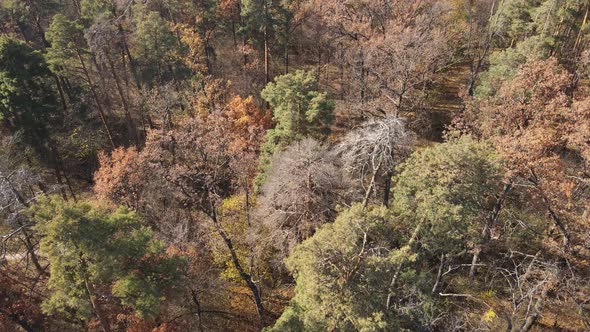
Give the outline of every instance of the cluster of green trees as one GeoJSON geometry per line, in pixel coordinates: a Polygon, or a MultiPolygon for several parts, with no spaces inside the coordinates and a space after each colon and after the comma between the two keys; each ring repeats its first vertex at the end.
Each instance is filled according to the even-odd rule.
{"type": "Polygon", "coordinates": [[[590,329],[590,219],[590,45],[588,0],[439,0],[413,1],[339,0],[0,0],[0,233],[0,330],[49,331],[492,331],[522,332],[540,330],[581,331],[590,329]]]}

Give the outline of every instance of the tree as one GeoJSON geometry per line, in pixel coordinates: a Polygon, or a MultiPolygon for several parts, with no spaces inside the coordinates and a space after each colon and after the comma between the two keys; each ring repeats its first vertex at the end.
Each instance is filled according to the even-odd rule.
{"type": "Polygon", "coordinates": [[[283,9],[279,1],[259,0],[245,0],[241,5],[241,15],[243,19],[243,29],[260,39],[263,45],[264,63],[264,83],[266,84],[270,82],[270,60],[271,40],[275,37],[277,25],[278,17],[283,9]]]}
{"type": "Polygon", "coordinates": [[[464,246],[478,239],[477,235],[485,226],[484,218],[487,212],[491,212],[495,201],[495,196],[499,191],[502,172],[502,165],[496,152],[488,143],[478,142],[467,135],[438,145],[415,152],[406,162],[398,167],[394,181],[395,185],[392,191],[393,199],[392,207],[403,223],[407,223],[409,229],[419,230],[421,246],[423,250],[447,254],[460,252],[464,246]]]}
{"type": "Polygon", "coordinates": [[[163,20],[159,13],[154,11],[142,14],[139,8],[139,14],[136,18],[137,29],[133,35],[133,44],[132,53],[140,65],[142,81],[148,84],[150,88],[156,83],[161,83],[175,78],[178,73],[174,71],[175,55],[179,47],[179,41],[169,27],[167,22],[163,20]]]}
{"type": "Polygon", "coordinates": [[[0,118],[7,129],[14,133],[21,131],[24,143],[35,149],[41,154],[47,154],[49,137],[60,113],[55,92],[51,83],[51,74],[41,54],[35,51],[29,46],[23,42],[3,36],[0,39],[0,118]]]}
{"type": "MultiPolygon", "coordinates": [[[[232,237],[232,233],[225,228],[231,226],[232,222],[224,222],[223,215],[219,213],[224,200],[229,198],[239,190],[248,189],[248,178],[252,178],[252,167],[247,164],[256,160],[250,156],[255,150],[255,146],[244,142],[256,143],[256,136],[239,137],[244,131],[236,130],[233,135],[229,135],[232,127],[243,128],[235,116],[243,115],[239,107],[235,107],[233,112],[223,115],[218,112],[204,118],[184,118],[171,130],[164,132],[151,131],[144,148],[136,159],[126,157],[126,152],[122,151],[104,161],[105,167],[97,173],[98,185],[97,190],[109,196],[110,188],[117,189],[111,199],[122,195],[126,201],[136,205],[142,213],[152,216],[159,229],[166,230],[178,228],[178,220],[186,219],[188,232],[210,230],[219,238],[231,259],[231,263],[241,279],[251,290],[258,313],[262,317],[264,310],[258,284],[242,259],[232,237]],[[144,178],[151,178],[155,180],[147,184],[144,178]],[[208,223],[196,223],[202,221],[208,223]]],[[[251,129],[255,132],[260,132],[253,123],[261,120],[253,120],[251,129]]],[[[251,204],[247,198],[245,208],[249,209],[251,204]]],[[[178,239],[179,235],[167,233],[167,236],[174,235],[178,239]]],[[[257,118],[255,113],[249,120],[257,118]]]]}
{"type": "Polygon", "coordinates": [[[178,256],[167,256],[163,242],[155,240],[152,231],[143,224],[136,214],[123,207],[113,211],[94,206],[86,202],[68,203],[54,197],[40,200],[29,212],[36,223],[35,229],[44,236],[41,241],[41,254],[49,260],[51,272],[48,285],[52,295],[43,302],[43,310],[50,314],[57,313],[68,314],[72,309],[78,318],[87,319],[94,315],[104,331],[112,331],[109,319],[109,308],[114,303],[109,303],[113,299],[132,309],[138,317],[157,317],[162,300],[168,292],[177,288],[182,276],[182,258],[178,256]]]}
{"type": "Polygon", "coordinates": [[[424,91],[434,82],[434,74],[450,62],[451,52],[448,42],[448,34],[445,28],[436,26],[435,19],[441,20],[446,11],[443,6],[432,4],[431,8],[423,7],[424,13],[418,14],[410,18],[404,15],[399,15],[388,21],[383,29],[383,36],[377,36],[361,47],[366,48],[364,57],[365,85],[362,90],[367,90],[366,99],[370,98],[369,92],[376,90],[371,95],[373,99],[382,99],[383,108],[395,114],[401,114],[418,110],[422,107],[426,97],[424,91]],[[409,18],[413,24],[407,23],[409,18]]]}
{"type": "Polygon", "coordinates": [[[269,136],[278,146],[302,139],[304,137],[323,138],[329,133],[332,116],[331,112],[335,106],[327,99],[327,95],[317,91],[318,87],[316,78],[313,73],[299,70],[289,74],[280,76],[266,86],[261,93],[262,97],[269,103],[273,111],[273,119],[277,124],[269,136]]]}
{"type": "Polygon", "coordinates": [[[531,186],[530,194],[536,199],[540,208],[544,209],[563,238],[565,244],[571,241],[572,234],[568,229],[567,221],[572,221],[571,227],[581,227],[579,211],[572,209],[572,195],[578,186],[583,186],[587,163],[588,142],[574,137],[588,137],[584,131],[589,121],[583,101],[575,103],[569,93],[571,81],[571,75],[553,59],[538,61],[532,61],[521,67],[514,79],[503,84],[496,95],[476,103],[463,116],[461,121],[465,130],[493,141],[505,158],[512,178],[516,181],[525,183],[531,186]],[[571,163],[566,156],[568,149],[580,157],[582,162],[571,163]],[[572,173],[579,175],[571,177],[572,173]]]}
{"type": "MultiPolygon", "coordinates": [[[[288,267],[295,275],[296,282],[295,295],[281,317],[269,331],[339,330],[346,331],[379,331],[418,328],[419,313],[413,322],[413,313],[420,312],[423,299],[419,290],[398,286],[400,301],[397,305],[397,314],[387,314],[385,304],[387,300],[388,278],[401,260],[416,260],[416,255],[411,252],[412,243],[397,248],[396,243],[401,240],[395,229],[395,218],[390,210],[382,206],[365,208],[362,204],[354,204],[351,208],[341,211],[334,223],[325,225],[312,237],[296,247],[286,262],[288,267]]],[[[423,277],[412,270],[406,270],[401,278],[419,285],[423,277]]]]}
{"type": "Polygon", "coordinates": [[[334,219],[337,205],[346,203],[349,197],[350,181],[340,169],[340,164],[338,158],[319,142],[308,138],[291,145],[274,156],[271,169],[264,184],[261,188],[256,214],[261,223],[264,230],[259,231],[269,238],[264,241],[264,245],[272,245],[278,252],[277,262],[288,255],[297,244],[313,235],[320,226],[334,219]]]}
{"type": "Polygon", "coordinates": [[[119,98],[125,115],[126,122],[129,140],[134,141],[137,147],[140,145],[140,140],[136,131],[136,127],[131,112],[128,97],[124,91],[123,83],[118,74],[119,71],[110,52],[115,51],[119,48],[123,41],[115,27],[113,22],[109,20],[104,20],[95,23],[86,31],[85,36],[89,49],[95,56],[98,64],[105,65],[109,70],[114,79],[119,98]]]}
{"type": "MultiPolygon", "coordinates": [[[[317,91],[318,87],[315,75],[311,72],[299,70],[292,73],[275,78],[275,82],[269,83],[260,94],[270,105],[273,110],[273,119],[276,123],[275,127],[267,132],[260,168],[263,172],[268,166],[273,154],[293,142],[298,141],[306,137],[321,139],[325,138],[329,133],[332,120],[333,103],[327,99],[327,95],[317,91]]],[[[258,186],[262,183],[264,175],[257,179],[258,186]]]]}
{"type": "Polygon", "coordinates": [[[385,181],[383,199],[384,206],[389,205],[389,195],[391,187],[391,178],[395,167],[399,164],[410,154],[414,141],[414,134],[407,129],[405,119],[389,115],[382,119],[369,120],[361,125],[361,127],[348,133],[337,148],[342,157],[345,169],[354,177],[358,178],[365,193],[363,204],[367,205],[371,194],[375,191],[376,181],[383,177],[385,181]],[[366,178],[369,178],[369,184],[365,185],[366,178]]]}
{"type": "Polygon", "coordinates": [[[64,172],[60,155],[57,148],[56,137],[63,118],[59,108],[55,91],[51,82],[52,76],[42,56],[24,43],[4,36],[0,38],[0,117],[6,129],[11,132],[23,151],[27,148],[34,152],[31,159],[37,159],[53,168],[58,182],[62,184],[62,176],[64,176],[69,186],[69,177],[64,172]]]}
{"type": "Polygon", "coordinates": [[[101,101],[93,79],[84,56],[86,53],[86,43],[82,31],[82,26],[70,20],[65,16],[61,14],[57,14],[53,18],[47,34],[48,41],[51,43],[51,47],[47,49],[47,61],[54,72],[58,74],[64,74],[77,72],[76,63],[80,65],[80,68],[96,105],[102,124],[104,127],[111,146],[115,148],[115,143],[112,129],[107,120],[107,116],[102,102],[101,101]]]}

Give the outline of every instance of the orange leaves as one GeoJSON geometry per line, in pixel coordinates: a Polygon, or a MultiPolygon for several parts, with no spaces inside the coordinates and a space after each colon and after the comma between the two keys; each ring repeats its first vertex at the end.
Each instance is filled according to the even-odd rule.
{"type": "Polygon", "coordinates": [[[206,62],[205,43],[199,33],[186,24],[176,24],[173,28],[180,36],[180,40],[187,46],[188,50],[186,55],[181,57],[181,58],[189,68],[197,72],[205,72],[207,69],[206,62]]]}
{"type": "Polygon", "coordinates": [[[270,127],[271,121],[271,117],[269,113],[262,110],[255,104],[252,95],[244,99],[239,96],[234,96],[228,103],[225,115],[229,121],[229,129],[228,133],[232,136],[232,141],[229,147],[237,151],[244,151],[247,149],[258,149],[261,143],[262,138],[266,129],[270,127]]]}
{"type": "Polygon", "coordinates": [[[94,190],[98,197],[102,199],[116,201],[126,196],[132,189],[132,183],[139,181],[141,176],[135,171],[138,169],[138,160],[139,154],[135,148],[117,148],[109,155],[103,152],[99,154],[100,169],[94,175],[95,185],[94,190]]]}

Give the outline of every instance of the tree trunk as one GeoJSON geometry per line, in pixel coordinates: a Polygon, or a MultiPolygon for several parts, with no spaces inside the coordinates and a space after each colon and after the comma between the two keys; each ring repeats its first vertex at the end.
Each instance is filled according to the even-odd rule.
{"type": "Polygon", "coordinates": [[[289,20],[286,20],[285,25],[285,36],[284,55],[284,61],[285,69],[284,74],[288,74],[289,70],[289,20]]]}
{"type": "Polygon", "coordinates": [[[245,281],[247,285],[250,289],[253,295],[257,311],[259,318],[263,317],[264,310],[260,293],[258,286],[253,281],[251,275],[246,272],[241,265],[237,256],[235,249],[231,240],[225,231],[221,229],[219,224],[216,223],[218,229],[218,233],[222,238],[230,252],[231,257],[233,265],[239,273],[240,277],[245,281]]]}
{"type": "Polygon", "coordinates": [[[546,284],[542,291],[540,296],[535,303],[532,309],[532,313],[527,317],[517,332],[525,332],[529,331],[539,318],[541,311],[548,293],[551,288],[551,281],[548,286],[546,284]]]}
{"type": "Polygon", "coordinates": [[[141,90],[141,86],[138,78],[136,65],[134,60],[131,54],[127,43],[122,25],[118,22],[118,29],[122,37],[121,39],[123,43],[123,48],[128,59],[131,70],[132,76],[136,85],[136,86],[139,91],[141,90]]]}
{"type": "Polygon", "coordinates": [[[270,80],[269,68],[269,64],[270,58],[269,60],[268,30],[268,7],[265,1],[264,8],[265,14],[264,31],[264,62],[265,80],[265,84],[267,84],[270,80]]]}
{"type": "Polygon", "coordinates": [[[116,87],[122,103],[125,113],[126,120],[128,131],[128,135],[134,139],[135,144],[139,149],[140,143],[134,128],[134,124],[131,115],[128,104],[125,97],[123,90],[121,86],[120,81],[115,69],[114,64],[107,49],[104,50],[112,74],[115,80],[116,87]]]}
{"type": "Polygon", "coordinates": [[[508,194],[512,187],[513,180],[511,178],[504,186],[503,190],[500,196],[497,200],[494,206],[492,211],[489,216],[486,224],[482,233],[482,243],[475,248],[469,273],[469,277],[473,278],[475,274],[475,268],[482,250],[483,245],[487,244],[491,239],[491,231],[498,218],[502,208],[503,208],[503,204],[508,194]]]}
{"type": "Polygon", "coordinates": [[[240,276],[246,283],[248,287],[251,291],[253,296],[259,318],[262,319],[264,312],[262,301],[259,288],[253,280],[251,275],[245,271],[240,262],[235,249],[232,241],[228,234],[224,231],[219,223],[216,211],[214,205],[211,201],[210,203],[212,210],[209,216],[211,220],[217,229],[217,233],[218,233],[226,245],[230,253],[231,257],[232,263],[238,272],[240,276]]]}
{"type": "Polygon", "coordinates": [[[96,296],[94,292],[94,288],[91,283],[85,275],[84,277],[84,281],[88,298],[95,314],[103,331],[104,332],[111,332],[110,324],[108,320],[105,316],[100,305],[96,300],[96,296]]]}
{"type": "Polygon", "coordinates": [[[590,7],[590,5],[589,4],[586,8],[585,14],[577,36],[575,42],[573,49],[574,53],[574,54],[578,54],[576,52],[579,45],[582,39],[583,34],[583,30],[582,27],[586,24],[590,7]]]}
{"type": "MultiPolygon", "coordinates": [[[[398,277],[404,264],[407,259],[403,259],[397,266],[393,275],[392,279],[388,288],[388,294],[386,304],[386,310],[388,311],[391,305],[391,300],[393,296],[393,290],[398,277]]],[[[420,221],[416,226],[413,233],[406,246],[411,252],[412,247],[415,242],[418,235],[420,231],[423,221],[420,221]]]]}
{"type": "MultiPolygon", "coordinates": [[[[25,244],[27,248],[28,253],[35,268],[39,274],[40,275],[45,276],[48,274],[45,270],[41,265],[35,252],[35,248],[31,240],[31,235],[27,232],[25,228],[23,228],[22,232],[23,232],[25,239],[25,244]]],[[[19,224],[22,228],[23,225],[20,222],[19,224]]]]}
{"type": "Polygon", "coordinates": [[[269,58],[268,41],[268,37],[267,32],[265,27],[264,36],[264,66],[265,84],[266,84],[270,81],[269,68],[269,58]]]}
{"type": "Polygon", "coordinates": [[[391,187],[391,178],[393,175],[393,173],[392,172],[388,172],[386,175],[384,187],[383,204],[385,207],[389,207],[389,203],[391,187]]]}
{"type": "Polygon", "coordinates": [[[97,105],[101,121],[107,133],[108,138],[112,148],[116,147],[113,139],[112,132],[106,120],[106,117],[102,105],[99,100],[99,98],[94,87],[93,81],[91,79],[88,71],[80,51],[76,48],[76,52],[86,78],[89,84],[90,89],[94,100],[97,105]]]}

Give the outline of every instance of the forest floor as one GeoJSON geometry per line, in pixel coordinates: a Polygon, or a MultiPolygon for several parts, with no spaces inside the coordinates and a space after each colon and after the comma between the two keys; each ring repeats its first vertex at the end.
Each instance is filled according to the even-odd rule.
{"type": "Polygon", "coordinates": [[[470,74],[470,70],[468,65],[464,63],[460,63],[453,66],[446,71],[440,74],[439,80],[437,86],[431,94],[427,108],[428,116],[432,133],[432,139],[436,141],[440,141],[446,128],[451,122],[455,115],[460,112],[464,105],[463,99],[461,95],[466,92],[467,85],[469,81],[470,74]]]}
{"type": "MultiPolygon", "coordinates": [[[[461,95],[465,90],[469,80],[470,70],[468,65],[464,63],[460,63],[452,66],[447,70],[439,74],[434,87],[427,98],[425,107],[422,114],[415,113],[409,114],[410,122],[416,122],[412,127],[416,131],[422,139],[432,142],[438,142],[442,141],[444,132],[456,114],[460,112],[464,105],[461,95]]],[[[344,102],[340,100],[336,100],[335,117],[332,128],[332,140],[335,140],[357,126],[362,122],[363,118],[359,111],[355,111],[350,103],[344,102]]],[[[331,89],[333,94],[340,88],[336,87],[326,87],[325,88],[331,89]]]]}

